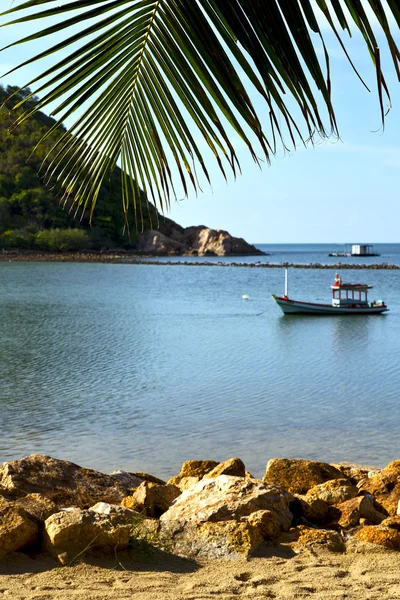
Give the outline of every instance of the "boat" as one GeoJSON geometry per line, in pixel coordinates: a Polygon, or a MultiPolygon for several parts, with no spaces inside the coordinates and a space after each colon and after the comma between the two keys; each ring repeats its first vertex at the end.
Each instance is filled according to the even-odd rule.
{"type": "Polygon", "coordinates": [[[373,251],[373,244],[352,244],[350,249],[350,245],[346,244],[343,251],[338,251],[329,253],[329,256],[334,257],[373,257],[380,256],[380,254],[373,251]]]}
{"type": "Polygon", "coordinates": [[[327,304],[308,302],[291,299],[288,295],[288,271],[285,267],[285,292],[283,296],[271,295],[281,309],[284,314],[330,315],[361,315],[381,314],[389,310],[386,304],[381,300],[368,301],[368,292],[373,286],[361,283],[343,283],[339,274],[336,274],[334,284],[331,285],[332,295],[332,300],[331,304],[327,304]]]}

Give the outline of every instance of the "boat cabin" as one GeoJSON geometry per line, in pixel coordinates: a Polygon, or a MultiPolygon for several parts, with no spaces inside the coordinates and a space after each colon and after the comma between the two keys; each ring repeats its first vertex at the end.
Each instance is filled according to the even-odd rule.
{"type": "Polygon", "coordinates": [[[372,304],[368,302],[368,290],[373,288],[373,286],[366,284],[360,284],[342,283],[341,278],[336,274],[335,283],[331,285],[332,293],[332,306],[341,307],[370,306],[375,305],[375,300],[372,304]]]}
{"type": "Polygon", "coordinates": [[[353,244],[352,246],[351,255],[354,256],[375,256],[377,255],[373,252],[373,248],[372,244],[353,244]]]}

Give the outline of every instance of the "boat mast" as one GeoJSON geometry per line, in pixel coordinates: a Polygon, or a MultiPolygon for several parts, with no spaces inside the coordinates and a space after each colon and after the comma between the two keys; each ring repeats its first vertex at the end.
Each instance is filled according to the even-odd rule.
{"type": "Polygon", "coordinates": [[[284,296],[288,298],[288,270],[289,269],[285,268],[285,289],[284,296]]]}

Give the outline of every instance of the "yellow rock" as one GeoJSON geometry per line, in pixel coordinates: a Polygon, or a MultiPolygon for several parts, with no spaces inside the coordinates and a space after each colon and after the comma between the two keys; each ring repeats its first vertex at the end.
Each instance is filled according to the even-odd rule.
{"type": "Polygon", "coordinates": [[[298,459],[290,459],[276,458],[270,460],[267,465],[266,472],[262,480],[279,485],[293,493],[298,494],[305,494],[309,489],[332,479],[343,479],[343,473],[338,469],[327,463],[298,459]]]}
{"type": "Polygon", "coordinates": [[[395,529],[389,527],[385,527],[381,525],[376,526],[368,526],[364,527],[355,533],[354,537],[365,542],[376,544],[391,549],[400,549],[400,532],[395,529]]]}
{"type": "Polygon", "coordinates": [[[232,458],[228,460],[220,463],[211,471],[204,476],[204,478],[215,478],[221,475],[226,475],[244,477],[246,476],[246,470],[244,464],[240,458],[232,458]]]}

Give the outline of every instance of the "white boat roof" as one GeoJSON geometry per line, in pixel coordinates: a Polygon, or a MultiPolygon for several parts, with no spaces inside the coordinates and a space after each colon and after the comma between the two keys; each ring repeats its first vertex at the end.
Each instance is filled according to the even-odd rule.
{"type": "Polygon", "coordinates": [[[340,284],[333,284],[332,283],[331,288],[337,290],[341,289],[344,290],[365,291],[373,288],[373,286],[371,285],[358,283],[352,284],[354,283],[342,283],[340,284]]]}

